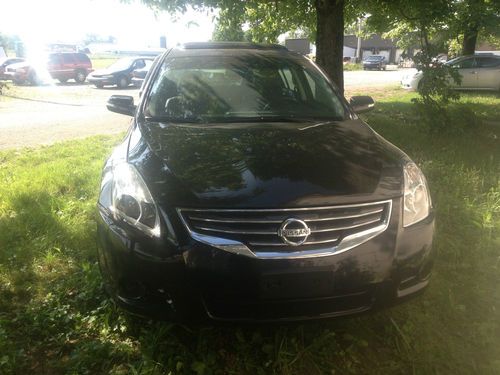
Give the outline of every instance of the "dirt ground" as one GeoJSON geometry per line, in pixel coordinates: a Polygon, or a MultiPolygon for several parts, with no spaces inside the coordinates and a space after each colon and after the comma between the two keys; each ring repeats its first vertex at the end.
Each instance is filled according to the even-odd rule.
{"type": "MultiPolygon", "coordinates": [[[[130,117],[110,112],[106,109],[106,101],[112,94],[131,95],[137,100],[139,96],[139,90],[133,87],[123,90],[112,88],[98,89],[90,85],[79,85],[68,83],[36,87],[11,85],[4,96],[0,96],[0,149],[31,147],[42,145],[47,145],[69,139],[82,138],[99,134],[114,134],[126,131],[130,124],[130,117]]],[[[371,72],[359,71],[345,73],[345,93],[346,97],[356,94],[369,94],[374,91],[381,94],[390,86],[394,87],[399,81],[404,71],[371,72]]]]}

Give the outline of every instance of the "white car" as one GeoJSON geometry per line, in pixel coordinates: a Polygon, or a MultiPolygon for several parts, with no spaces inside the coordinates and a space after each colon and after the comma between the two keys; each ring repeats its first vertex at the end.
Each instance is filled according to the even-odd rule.
{"type": "MultiPolygon", "coordinates": [[[[457,68],[462,78],[462,82],[459,86],[451,79],[451,85],[458,89],[491,90],[497,91],[500,90],[500,57],[492,54],[478,54],[471,56],[464,56],[453,59],[444,64],[457,68]]],[[[417,89],[423,75],[422,70],[418,72],[403,76],[401,82],[401,86],[406,89],[413,90],[417,89]]]]}

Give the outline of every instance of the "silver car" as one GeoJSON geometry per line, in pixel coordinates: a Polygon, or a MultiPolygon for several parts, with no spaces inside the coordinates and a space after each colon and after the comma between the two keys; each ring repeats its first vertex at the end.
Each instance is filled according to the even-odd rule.
{"type": "MultiPolygon", "coordinates": [[[[447,62],[444,64],[457,68],[462,78],[461,84],[457,85],[454,81],[450,79],[450,84],[457,89],[492,90],[496,91],[500,90],[500,56],[489,54],[478,54],[471,56],[466,56],[458,57],[447,62]]],[[[418,72],[405,76],[401,79],[401,84],[403,88],[416,90],[423,74],[420,70],[418,72]]]]}

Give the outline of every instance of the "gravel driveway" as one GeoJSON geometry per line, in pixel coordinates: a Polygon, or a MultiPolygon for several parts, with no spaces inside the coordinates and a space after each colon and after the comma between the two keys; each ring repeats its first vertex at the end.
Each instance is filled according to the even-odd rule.
{"type": "Polygon", "coordinates": [[[17,148],[50,144],[68,139],[82,138],[98,134],[111,134],[126,131],[132,118],[110,112],[106,108],[105,103],[112,94],[131,95],[138,99],[138,90],[133,88],[124,90],[112,89],[98,89],[88,85],[69,85],[63,85],[32,87],[15,87],[7,92],[8,97],[0,97],[0,149],[17,148]]]}
{"type": "MultiPolygon", "coordinates": [[[[98,89],[90,85],[79,85],[68,83],[49,86],[29,87],[31,86],[18,87],[14,86],[7,92],[7,96],[0,96],[0,149],[29,147],[50,144],[68,139],[82,138],[98,134],[114,134],[126,131],[131,121],[130,117],[109,112],[105,105],[108,98],[113,94],[132,95],[137,100],[139,90],[134,88],[122,90],[112,88],[98,89]]],[[[394,86],[408,70],[397,71],[357,71],[345,72],[346,97],[352,91],[361,92],[365,86],[369,92],[375,87],[381,88],[388,85],[394,86]]]]}

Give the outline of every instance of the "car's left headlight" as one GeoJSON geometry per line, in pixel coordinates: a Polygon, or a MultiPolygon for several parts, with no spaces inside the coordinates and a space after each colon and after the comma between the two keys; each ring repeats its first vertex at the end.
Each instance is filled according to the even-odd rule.
{"type": "Polygon", "coordinates": [[[403,226],[407,227],[416,223],[424,219],[429,215],[431,204],[430,195],[425,177],[421,171],[415,163],[409,162],[404,167],[404,199],[403,222],[403,226]]]}

